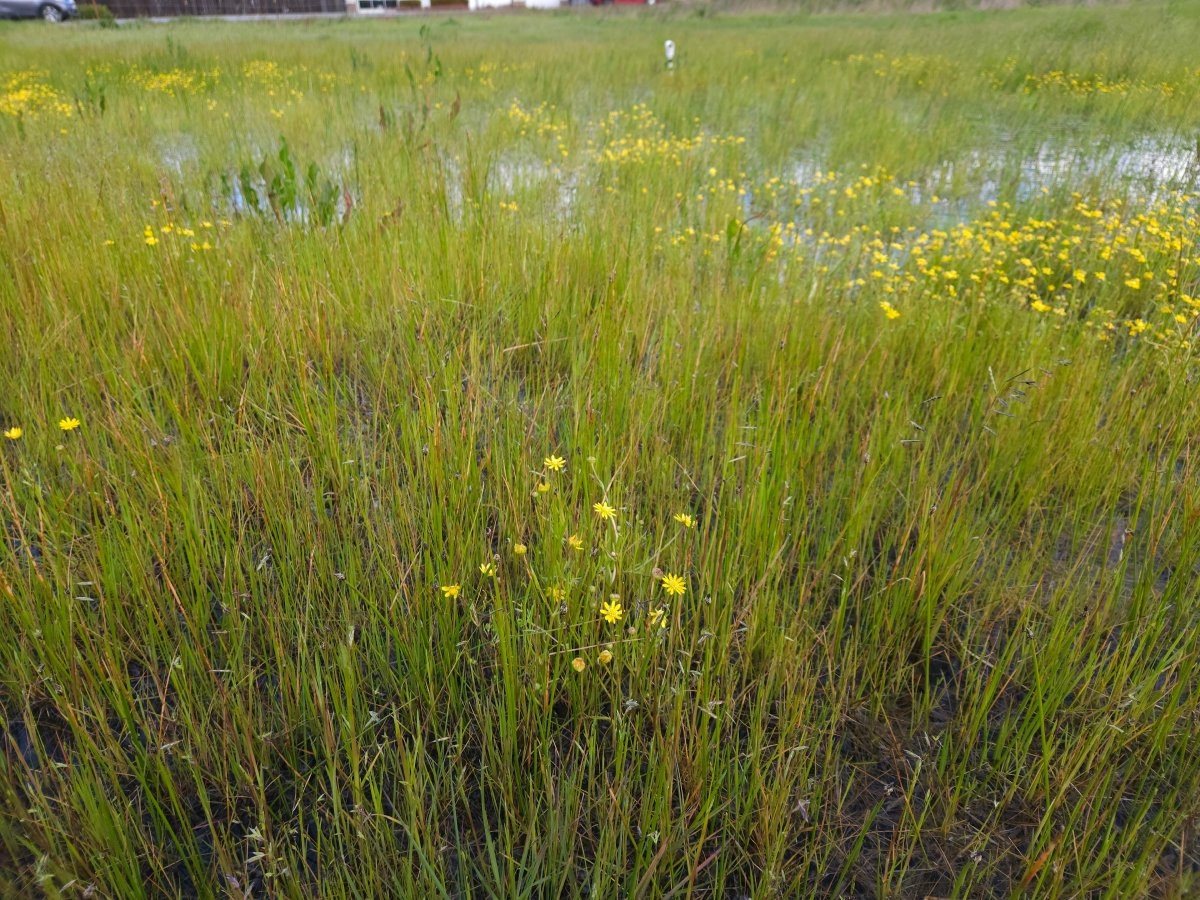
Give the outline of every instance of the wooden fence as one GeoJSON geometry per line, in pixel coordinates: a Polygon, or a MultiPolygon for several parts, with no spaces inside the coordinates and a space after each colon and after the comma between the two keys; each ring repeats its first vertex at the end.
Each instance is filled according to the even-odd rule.
{"type": "MultiPolygon", "coordinates": [[[[244,15],[300,13],[343,13],[347,10],[345,0],[97,0],[102,5],[107,6],[115,16],[122,18],[131,17],[181,16],[192,15],[244,15]]],[[[89,0],[78,0],[80,5],[86,5],[89,0]]]]}

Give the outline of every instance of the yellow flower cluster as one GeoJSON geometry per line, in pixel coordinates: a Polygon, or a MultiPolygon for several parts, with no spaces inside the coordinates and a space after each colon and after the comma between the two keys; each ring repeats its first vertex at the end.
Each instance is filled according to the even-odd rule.
{"type": "Polygon", "coordinates": [[[568,130],[568,123],[564,120],[559,120],[559,115],[555,107],[544,102],[529,110],[525,109],[518,101],[514,100],[508,109],[507,114],[510,121],[517,128],[519,137],[533,136],[543,139],[561,139],[568,130]]]}
{"type": "MultiPolygon", "coordinates": [[[[207,220],[202,221],[194,226],[186,226],[170,220],[157,228],[148,224],[144,225],[141,236],[145,246],[154,247],[159,245],[162,239],[173,238],[166,246],[182,249],[187,248],[194,252],[205,252],[214,250],[215,230],[218,224],[222,227],[228,227],[232,224],[230,220],[222,219],[217,223],[207,220]]],[[[115,242],[110,239],[104,242],[111,247],[115,242]]]]}
{"type": "MultiPolygon", "coordinates": [[[[1109,77],[1101,73],[1080,73],[1057,69],[1025,74],[1023,78],[1017,71],[1020,61],[1015,57],[1010,57],[991,74],[991,85],[994,90],[1005,91],[1017,89],[1026,94],[1044,91],[1053,91],[1085,97],[1109,95],[1121,97],[1133,94],[1154,94],[1171,98],[1184,89],[1194,90],[1196,85],[1131,78],[1124,76],[1109,77]]],[[[834,60],[833,64],[855,71],[868,72],[877,78],[916,88],[952,85],[964,74],[961,65],[950,58],[938,55],[910,54],[892,57],[882,52],[871,54],[852,54],[841,60],[834,60]]],[[[1192,72],[1183,79],[1186,83],[1195,77],[1192,72]]]]}
{"type": "Polygon", "coordinates": [[[952,83],[958,77],[959,67],[946,57],[920,54],[907,54],[897,57],[890,57],[881,51],[873,54],[852,54],[842,61],[835,60],[834,64],[867,70],[878,78],[908,83],[916,87],[924,87],[928,85],[942,85],[952,83]]]}
{"type": "Polygon", "coordinates": [[[598,124],[599,135],[588,142],[588,154],[596,161],[602,163],[640,165],[654,160],[670,163],[679,168],[700,152],[726,146],[737,146],[745,143],[745,138],[737,135],[711,135],[699,130],[692,136],[674,136],[645,104],[636,104],[628,111],[614,111],[598,124]]]}
{"type": "Polygon", "coordinates": [[[1126,78],[1111,79],[1099,74],[1084,75],[1056,70],[1051,70],[1040,74],[1027,74],[1023,84],[1023,93],[1030,94],[1042,91],[1059,91],[1083,96],[1102,95],[1112,95],[1123,96],[1133,93],[1156,93],[1166,96],[1173,96],[1177,88],[1168,82],[1151,82],[1126,78]]]}
{"type": "Polygon", "coordinates": [[[64,96],[47,82],[48,73],[36,70],[29,70],[8,75],[0,86],[0,116],[34,119],[46,114],[68,117],[74,114],[74,107],[66,101],[64,96]]]}
{"type": "MultiPolygon", "coordinates": [[[[945,201],[914,182],[901,182],[882,168],[845,175],[819,170],[802,170],[790,182],[773,176],[752,188],[756,207],[772,211],[750,227],[733,231],[742,247],[761,247],[765,259],[800,268],[852,297],[868,289],[888,319],[898,319],[913,303],[1004,303],[1078,322],[1105,342],[1116,334],[1147,339],[1164,346],[1192,351],[1194,323],[1200,316],[1200,295],[1192,286],[1200,282],[1200,217],[1195,210],[1198,196],[1167,192],[1148,200],[1105,198],[1102,203],[1077,194],[1061,204],[1056,216],[1018,216],[1010,204],[980,201],[977,214],[939,228],[928,225],[945,201]],[[892,221],[919,223],[885,229],[864,225],[883,208],[892,221]]],[[[656,231],[665,249],[696,246],[703,256],[727,242],[729,221],[739,222],[741,191],[708,200],[708,219],[720,228],[709,233],[689,224],[676,232],[656,231]]]]}
{"type": "Polygon", "coordinates": [[[133,66],[125,74],[125,81],[149,93],[156,93],[174,96],[189,96],[208,91],[219,82],[221,71],[216,68],[204,71],[177,68],[159,71],[146,69],[140,66],[133,66]]]}
{"type": "MultiPolygon", "coordinates": [[[[566,456],[552,452],[544,455],[540,468],[533,471],[534,526],[518,525],[511,542],[511,556],[486,555],[466,599],[493,598],[497,615],[513,615],[522,638],[535,641],[549,638],[546,656],[571,656],[571,667],[582,673],[589,663],[580,651],[603,646],[595,661],[602,665],[614,662],[616,647],[647,637],[656,641],[668,633],[669,601],[687,596],[689,587],[685,573],[657,568],[647,573],[642,567],[663,557],[677,541],[685,548],[677,560],[686,568],[691,557],[691,533],[697,526],[697,517],[685,511],[672,514],[672,537],[640,533],[643,523],[608,498],[608,490],[591,504],[594,518],[573,507],[572,498],[582,496],[581,485],[572,483],[566,456]],[[557,529],[574,519],[579,529],[558,540],[525,542],[516,535],[535,534],[546,527],[557,529]],[[622,582],[645,595],[638,603],[628,604],[620,593],[610,592],[622,582]],[[623,626],[624,636],[613,634],[612,626],[623,626]],[[562,489],[540,490],[551,482],[562,489]],[[572,553],[590,545],[591,553],[572,553]],[[657,591],[662,602],[652,599],[657,591]]],[[[436,588],[444,600],[459,602],[468,590],[460,581],[447,579],[436,588]]],[[[599,482],[595,458],[587,458],[592,478],[599,482]]]]}
{"type": "Polygon", "coordinates": [[[466,79],[484,89],[495,89],[495,76],[499,74],[509,74],[530,71],[533,67],[532,63],[504,64],[485,61],[477,65],[464,68],[461,72],[466,79]]]}

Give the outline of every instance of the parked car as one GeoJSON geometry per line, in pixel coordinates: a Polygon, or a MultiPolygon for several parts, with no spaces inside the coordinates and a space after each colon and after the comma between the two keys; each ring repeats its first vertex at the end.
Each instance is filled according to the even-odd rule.
{"type": "Polygon", "coordinates": [[[77,9],[76,0],[0,0],[0,18],[27,18],[40,17],[46,21],[56,23],[77,15],[77,9]]]}

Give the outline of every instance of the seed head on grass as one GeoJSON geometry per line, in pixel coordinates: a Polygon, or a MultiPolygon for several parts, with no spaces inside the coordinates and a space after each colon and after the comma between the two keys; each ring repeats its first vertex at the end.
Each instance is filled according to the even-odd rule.
{"type": "Polygon", "coordinates": [[[624,611],[622,605],[617,597],[613,596],[610,600],[601,605],[600,612],[601,616],[610,624],[616,624],[621,621],[624,615],[624,611]]]}
{"type": "Polygon", "coordinates": [[[662,576],[662,586],[664,591],[670,596],[682,596],[686,591],[686,586],[684,580],[681,576],[673,574],[666,574],[662,576]]]}

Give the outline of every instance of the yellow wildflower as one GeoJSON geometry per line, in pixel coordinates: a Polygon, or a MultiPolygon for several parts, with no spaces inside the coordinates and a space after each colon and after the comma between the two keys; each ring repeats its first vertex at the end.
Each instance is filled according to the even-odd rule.
{"type": "Polygon", "coordinates": [[[605,502],[605,501],[594,503],[593,507],[598,516],[603,520],[608,520],[615,519],[616,513],[616,509],[605,502]]]}
{"type": "Polygon", "coordinates": [[[480,564],[480,572],[487,577],[496,577],[496,567],[494,562],[485,562],[480,564]]]}
{"type": "Polygon", "coordinates": [[[572,534],[567,539],[570,547],[575,550],[582,550],[584,545],[582,538],[580,538],[578,534],[572,534]]]}
{"type": "Polygon", "coordinates": [[[68,417],[62,419],[58,422],[58,426],[62,431],[67,432],[74,430],[80,427],[81,423],[77,418],[68,417]]]}
{"type": "Polygon", "coordinates": [[[22,436],[23,430],[19,427],[15,426],[4,432],[4,437],[10,440],[17,440],[22,436]]]}
{"type": "Polygon", "coordinates": [[[540,494],[544,494],[550,490],[550,485],[546,482],[543,481],[538,483],[536,487],[536,491],[540,494]]]}
{"type": "Polygon", "coordinates": [[[575,671],[581,673],[585,670],[587,663],[582,657],[577,657],[573,659],[571,664],[575,671]]]}
{"type": "Polygon", "coordinates": [[[565,466],[565,459],[561,457],[553,455],[551,455],[544,458],[543,463],[544,467],[552,471],[561,471],[565,466]]]}
{"type": "Polygon", "coordinates": [[[677,513],[674,517],[674,521],[678,522],[686,528],[693,528],[695,524],[695,521],[691,515],[683,513],[677,513]]]}
{"type": "Polygon", "coordinates": [[[455,599],[459,596],[461,588],[459,584],[441,585],[441,591],[447,599],[455,599]]]}
{"type": "Polygon", "coordinates": [[[879,305],[889,320],[894,320],[899,318],[901,314],[893,305],[886,301],[882,301],[879,305]]]}
{"type": "Polygon", "coordinates": [[[598,661],[603,665],[610,664],[614,656],[609,650],[605,649],[598,656],[598,661]]]}
{"type": "Polygon", "coordinates": [[[647,619],[647,629],[651,630],[657,626],[661,629],[666,627],[666,608],[650,608],[647,619]]]}
{"type": "Polygon", "coordinates": [[[527,546],[521,543],[516,543],[513,548],[514,553],[519,556],[525,555],[527,551],[527,546]]]}
{"type": "Polygon", "coordinates": [[[684,595],[686,588],[684,580],[681,576],[673,574],[666,574],[662,576],[662,586],[667,595],[674,596],[684,595]]]}
{"type": "Polygon", "coordinates": [[[610,624],[616,624],[624,617],[624,611],[619,599],[614,595],[610,600],[602,605],[600,609],[601,616],[610,624]]]}

